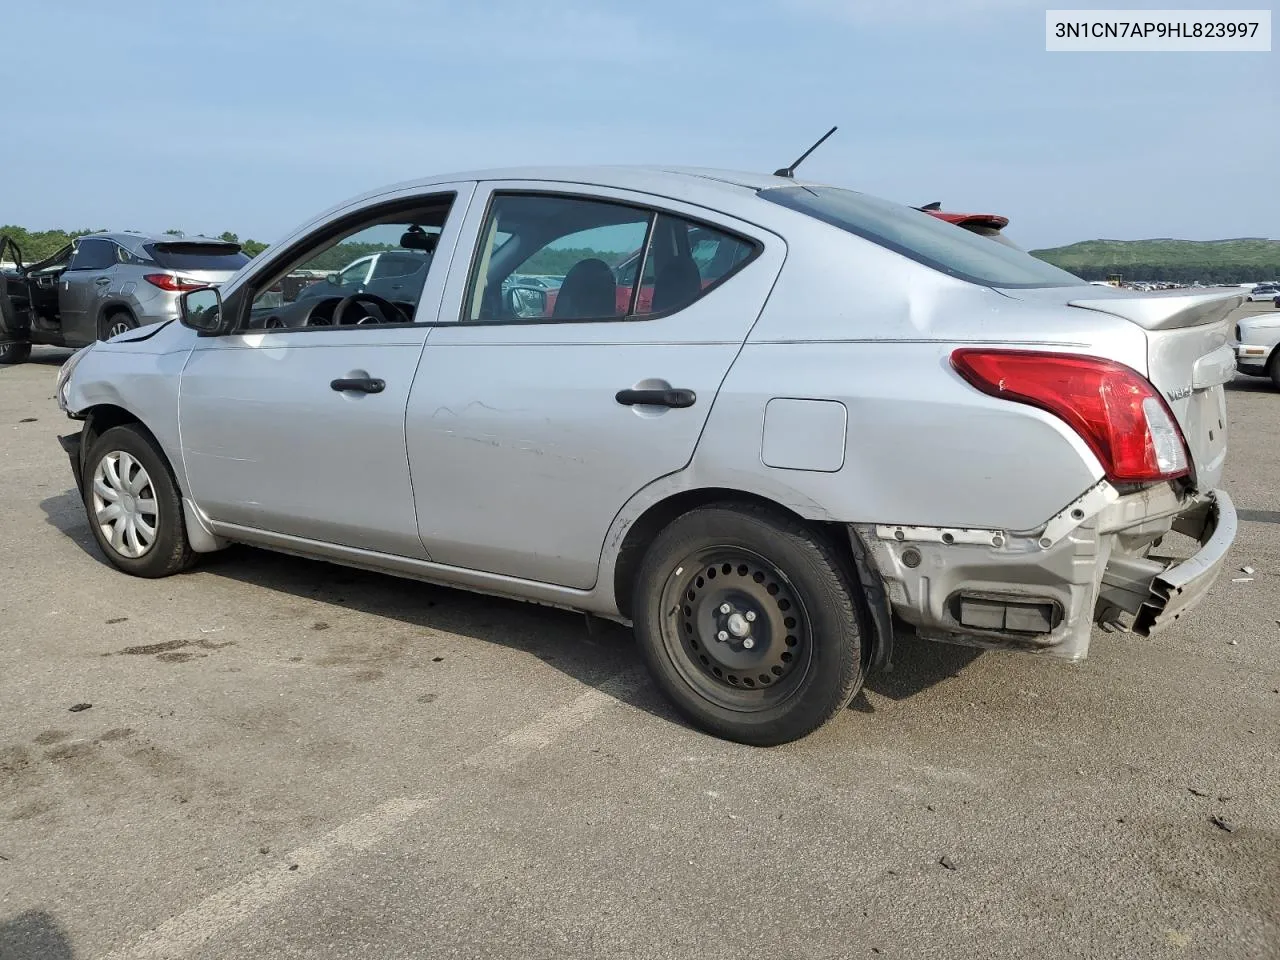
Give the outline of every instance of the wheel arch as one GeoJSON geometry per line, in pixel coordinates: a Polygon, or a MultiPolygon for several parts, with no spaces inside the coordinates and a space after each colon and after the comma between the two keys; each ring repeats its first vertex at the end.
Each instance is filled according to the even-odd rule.
{"type": "Polygon", "coordinates": [[[847,574],[861,587],[873,628],[872,641],[864,646],[864,661],[871,667],[880,668],[890,663],[893,645],[892,617],[883,583],[876,571],[873,559],[850,526],[845,524],[805,517],[794,509],[770,497],[740,489],[715,486],[680,490],[661,497],[646,507],[610,541],[619,543],[612,556],[611,587],[615,605],[625,619],[632,620],[632,588],[646,552],[660,532],[681,515],[698,508],[713,505],[727,506],[746,504],[774,511],[800,523],[833,545],[847,565],[847,574]]]}
{"type": "Polygon", "coordinates": [[[159,437],[140,417],[123,407],[115,404],[103,402],[95,405],[81,412],[80,416],[83,421],[81,451],[82,466],[84,457],[97,439],[109,430],[117,426],[134,425],[144,431],[168,461],[180,493],[183,491],[183,478],[173,469],[174,465],[159,437]]]}
{"type": "Polygon", "coordinates": [[[117,299],[108,299],[100,305],[95,318],[94,325],[95,333],[100,340],[104,322],[110,317],[119,313],[127,314],[138,325],[138,317],[135,311],[126,301],[117,299]]]}

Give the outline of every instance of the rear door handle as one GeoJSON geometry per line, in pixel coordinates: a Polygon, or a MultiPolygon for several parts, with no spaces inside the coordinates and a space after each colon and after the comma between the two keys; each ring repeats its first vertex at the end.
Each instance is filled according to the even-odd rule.
{"type": "Polygon", "coordinates": [[[618,403],[626,405],[650,405],[674,408],[685,408],[693,406],[696,401],[695,391],[687,389],[670,388],[668,389],[626,389],[618,391],[615,398],[618,403]]]}
{"type": "Polygon", "coordinates": [[[110,277],[102,277],[95,279],[94,283],[98,285],[103,285],[108,284],[112,281],[110,277]]]}
{"type": "Polygon", "coordinates": [[[331,389],[338,392],[346,392],[350,391],[374,394],[382,392],[386,385],[384,380],[375,378],[339,378],[331,381],[331,389]]]}

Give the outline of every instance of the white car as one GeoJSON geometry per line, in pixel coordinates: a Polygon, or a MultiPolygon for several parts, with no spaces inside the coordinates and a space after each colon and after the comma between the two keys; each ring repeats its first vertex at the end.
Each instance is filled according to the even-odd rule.
{"type": "Polygon", "coordinates": [[[1280,297],[1280,285],[1269,283],[1261,283],[1253,287],[1247,298],[1249,302],[1268,302],[1280,297]]]}

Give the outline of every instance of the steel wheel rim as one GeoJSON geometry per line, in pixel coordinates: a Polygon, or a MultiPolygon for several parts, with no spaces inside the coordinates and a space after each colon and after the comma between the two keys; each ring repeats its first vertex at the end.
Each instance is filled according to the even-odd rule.
{"type": "Polygon", "coordinates": [[[137,559],[145,555],[154,545],[159,527],[158,506],[151,478],[137,458],[125,451],[114,451],[102,456],[95,469],[92,482],[92,507],[94,519],[102,539],[113,551],[125,558],[137,559]]]}
{"type": "Polygon", "coordinates": [[[108,339],[109,339],[133,329],[132,325],[123,320],[118,320],[108,328],[108,339]]]}
{"type": "Polygon", "coordinates": [[[660,630],[663,644],[671,662],[689,686],[715,705],[740,712],[757,712],[774,709],[795,694],[809,673],[813,658],[812,621],[795,586],[775,565],[759,554],[740,546],[722,545],[696,551],[674,566],[663,587],[660,630]]]}

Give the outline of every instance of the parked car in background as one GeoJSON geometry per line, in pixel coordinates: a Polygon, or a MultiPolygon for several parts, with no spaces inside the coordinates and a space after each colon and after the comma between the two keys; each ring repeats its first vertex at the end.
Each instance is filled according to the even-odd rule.
{"type": "Polygon", "coordinates": [[[961,227],[979,235],[991,238],[1010,246],[1017,246],[1002,233],[1010,221],[1006,216],[986,213],[964,213],[942,210],[940,202],[935,202],[918,208],[941,220],[961,227]]]}
{"type": "Polygon", "coordinates": [[[1125,622],[1145,637],[1172,625],[1214,584],[1237,528],[1234,506],[1221,487],[1226,450],[1224,384],[1235,372],[1225,319],[1240,293],[1148,294],[1097,288],[1028,255],[904,206],[821,184],[747,173],[610,167],[490,171],[420,180],[345,203],[271,248],[224,286],[184,293],[182,322],[88,346],[65,363],[55,386],[59,405],[82,429],[63,438],[94,538],[117,569],[154,578],[184,571],[198,555],[238,542],[580,611],[632,624],[653,677],[683,714],[706,731],[751,744],[777,744],[806,735],[846,707],[869,673],[890,663],[897,621],[932,639],[1083,659],[1094,622],[1125,622]],[[424,284],[401,300],[360,291],[268,303],[281,278],[350,245],[399,234],[410,223],[441,231],[424,284]],[[508,278],[572,259],[549,311],[523,316],[503,291],[508,278]],[[1166,557],[1157,546],[1174,529],[1199,543],[1191,559],[1166,557]],[[639,251],[634,271],[610,266],[639,251]]]}
{"type": "Polygon", "coordinates": [[[416,299],[426,278],[431,258],[431,252],[407,250],[382,251],[356,259],[336,273],[329,274],[321,280],[302,287],[295,299],[308,299],[331,296],[345,296],[356,293],[366,292],[392,300],[416,299]]]}
{"type": "Polygon", "coordinates": [[[1272,283],[1261,283],[1254,286],[1249,293],[1247,298],[1249,302],[1259,302],[1272,301],[1280,297],[1280,286],[1272,283]]]}
{"type": "MultiPolygon", "coordinates": [[[[1256,314],[1241,319],[1235,324],[1233,341],[1238,372],[1249,376],[1270,378],[1277,389],[1280,389],[1280,314],[1272,312],[1256,314]]],[[[1280,297],[1276,297],[1276,306],[1280,308],[1280,297]]]]}
{"type": "Polygon", "coordinates": [[[33,344],[78,347],[140,327],[178,317],[178,297],[181,292],[225,281],[250,260],[237,244],[209,238],[122,232],[81,236],[48,258],[25,266],[19,246],[8,238],[0,238],[0,261],[9,255],[15,268],[0,272],[0,364],[25,361],[33,344]]]}

